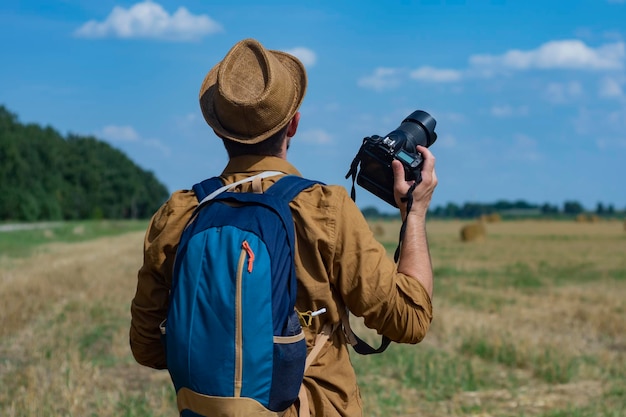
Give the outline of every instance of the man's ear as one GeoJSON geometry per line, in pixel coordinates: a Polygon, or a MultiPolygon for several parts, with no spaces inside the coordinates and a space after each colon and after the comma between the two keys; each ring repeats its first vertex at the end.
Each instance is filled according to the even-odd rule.
{"type": "Polygon", "coordinates": [[[300,112],[296,112],[289,124],[288,127],[286,137],[291,137],[295,136],[299,122],[300,118],[300,112]]]}

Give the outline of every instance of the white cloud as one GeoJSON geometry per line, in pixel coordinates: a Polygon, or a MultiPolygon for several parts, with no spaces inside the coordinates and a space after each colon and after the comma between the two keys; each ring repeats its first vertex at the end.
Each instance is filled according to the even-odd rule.
{"type": "Polygon", "coordinates": [[[438,122],[457,123],[463,123],[467,120],[467,116],[462,113],[448,112],[443,111],[445,112],[437,112],[437,118],[438,122]]]}
{"type": "Polygon", "coordinates": [[[519,133],[514,135],[514,137],[515,145],[521,147],[536,147],[537,141],[528,136],[524,134],[519,133]]]}
{"type": "Polygon", "coordinates": [[[505,105],[503,106],[493,106],[490,111],[493,116],[500,117],[507,117],[512,115],[513,111],[514,110],[510,107],[512,106],[505,105]]]}
{"type": "Polygon", "coordinates": [[[593,131],[596,138],[596,144],[601,149],[613,149],[626,150],[626,106],[625,106],[610,112],[600,112],[596,115],[590,115],[594,118],[588,121],[592,127],[587,130],[593,131]],[[597,126],[601,126],[601,132],[599,132],[597,126]]]}
{"type": "Polygon", "coordinates": [[[615,137],[611,138],[599,138],[595,140],[595,142],[598,148],[604,150],[613,148],[617,148],[626,149],[626,137],[615,137]]]}
{"type": "Polygon", "coordinates": [[[319,145],[329,144],[333,142],[332,135],[321,129],[312,129],[296,134],[293,140],[300,140],[307,143],[319,145]]]}
{"type": "Polygon", "coordinates": [[[198,125],[201,119],[198,111],[193,113],[188,113],[184,115],[180,116],[175,116],[174,118],[177,125],[180,129],[188,129],[194,126],[198,125]]]}
{"type": "Polygon", "coordinates": [[[621,83],[615,79],[610,77],[606,77],[601,81],[599,93],[600,96],[608,98],[619,98],[624,96],[624,93],[622,89],[621,83]]]}
{"type": "Polygon", "coordinates": [[[508,105],[497,105],[491,107],[490,112],[493,116],[498,117],[503,117],[524,116],[528,115],[528,110],[529,112],[528,106],[523,106],[515,107],[508,105]]]}
{"type": "Polygon", "coordinates": [[[113,37],[130,39],[131,38],[149,38],[182,41],[196,40],[205,35],[221,31],[221,25],[206,15],[193,15],[185,7],[180,7],[171,15],[160,5],[149,0],[136,4],[127,9],[117,5],[103,22],[92,20],[87,22],[75,31],[75,36],[87,38],[104,38],[113,37]]]}
{"type": "Polygon", "coordinates": [[[133,127],[129,126],[124,126],[108,125],[103,128],[99,133],[99,135],[111,141],[118,142],[134,142],[139,141],[140,137],[133,127]]]}
{"type": "Polygon", "coordinates": [[[424,66],[415,70],[410,73],[410,78],[422,81],[443,82],[452,82],[459,81],[462,77],[462,72],[457,70],[449,69],[439,69],[432,67],[428,66],[424,66]]]}
{"type": "Polygon", "coordinates": [[[602,148],[617,147],[622,147],[626,142],[626,105],[609,112],[602,108],[586,107],[581,107],[572,122],[577,134],[588,138],[595,137],[596,144],[602,148]]]}
{"type": "Polygon", "coordinates": [[[154,148],[158,150],[164,155],[168,156],[172,154],[170,148],[157,139],[147,139],[142,142],[145,146],[154,148]]]}
{"type": "MultiPolygon", "coordinates": [[[[371,75],[363,77],[358,80],[358,86],[379,91],[389,90],[400,86],[408,77],[415,80],[438,83],[451,83],[470,78],[490,78],[500,73],[529,70],[556,70],[611,71],[622,70],[626,65],[626,42],[620,40],[595,47],[588,46],[581,39],[548,41],[534,49],[526,50],[512,49],[500,55],[480,54],[470,56],[468,60],[468,67],[464,69],[438,68],[430,66],[423,66],[409,72],[405,69],[400,68],[382,67],[376,68],[371,75]]],[[[567,96],[574,97],[581,93],[582,89],[577,82],[565,87],[554,85],[548,93],[555,96],[554,101],[563,101],[567,96]]]]}
{"type": "Polygon", "coordinates": [[[398,69],[392,68],[378,67],[372,75],[360,78],[358,81],[358,85],[365,88],[369,88],[378,91],[388,90],[400,86],[402,71],[398,69]]]}
{"type": "Polygon", "coordinates": [[[583,95],[583,90],[582,85],[578,82],[573,81],[568,83],[549,83],[546,88],[545,95],[546,99],[551,102],[556,103],[564,103],[583,95]]]}
{"type": "Polygon", "coordinates": [[[593,136],[596,144],[600,149],[608,150],[613,149],[626,150],[626,105],[620,108],[610,112],[598,111],[594,114],[588,115],[587,125],[589,125],[588,132],[593,132],[593,136]]]}
{"type": "Polygon", "coordinates": [[[314,51],[310,49],[303,47],[297,47],[292,49],[283,51],[295,56],[307,67],[312,67],[316,63],[317,57],[314,51]]]}
{"type": "Polygon", "coordinates": [[[543,159],[543,155],[538,151],[537,146],[537,141],[534,139],[524,134],[518,133],[513,136],[514,143],[513,141],[512,149],[508,153],[509,158],[518,160],[533,161],[537,161],[543,159]]]}
{"type": "Polygon", "coordinates": [[[146,147],[158,149],[162,153],[165,155],[170,155],[171,151],[167,146],[157,139],[147,138],[149,139],[142,138],[134,128],[130,126],[125,126],[109,125],[104,127],[94,135],[97,137],[101,137],[110,142],[114,143],[133,142],[146,147]]]}
{"type": "Polygon", "coordinates": [[[447,134],[440,137],[438,137],[436,142],[438,147],[446,148],[449,149],[456,148],[458,144],[458,142],[455,136],[448,134],[447,134]]]}
{"type": "Polygon", "coordinates": [[[501,55],[474,55],[470,57],[470,64],[474,67],[482,69],[509,69],[516,70],[539,69],[576,69],[599,70],[623,69],[626,50],[624,42],[619,42],[608,44],[595,48],[590,47],[580,40],[561,40],[547,42],[535,49],[526,51],[520,50],[510,50],[501,55]]]}

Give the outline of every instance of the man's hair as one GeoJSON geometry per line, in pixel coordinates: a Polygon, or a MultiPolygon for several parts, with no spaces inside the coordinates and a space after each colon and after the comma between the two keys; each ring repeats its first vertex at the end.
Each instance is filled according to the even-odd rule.
{"type": "Polygon", "coordinates": [[[251,155],[274,156],[278,155],[282,150],[282,142],[284,141],[289,124],[275,134],[260,142],[255,144],[249,144],[233,141],[225,138],[221,138],[228,154],[229,158],[245,155],[251,155]]]}

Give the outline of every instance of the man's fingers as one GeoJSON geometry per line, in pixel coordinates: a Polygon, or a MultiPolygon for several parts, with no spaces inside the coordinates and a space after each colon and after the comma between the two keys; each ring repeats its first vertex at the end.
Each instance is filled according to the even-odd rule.
{"type": "Polygon", "coordinates": [[[417,146],[417,151],[421,153],[423,158],[424,162],[423,161],[422,171],[432,171],[434,170],[435,162],[435,156],[431,153],[429,149],[420,145],[417,146]]]}
{"type": "Polygon", "coordinates": [[[394,185],[396,189],[400,185],[406,181],[405,176],[405,174],[403,166],[401,162],[397,160],[393,160],[392,163],[392,167],[394,179],[394,185]]]}

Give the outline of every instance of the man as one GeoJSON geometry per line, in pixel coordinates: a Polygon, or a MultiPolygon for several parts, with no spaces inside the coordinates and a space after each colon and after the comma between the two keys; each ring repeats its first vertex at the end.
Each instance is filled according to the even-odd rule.
{"type": "MultiPolygon", "coordinates": [[[[413,202],[410,212],[406,214],[406,203],[401,201],[412,184],[404,180],[403,165],[394,160],[394,191],[406,229],[397,266],[388,256],[383,246],[373,236],[366,221],[343,187],[318,184],[300,193],[290,204],[295,225],[297,253],[295,258],[298,287],[296,307],[300,312],[324,310],[305,330],[308,348],[312,349],[315,338],[325,324],[340,324],[346,309],[363,318],[367,326],[399,343],[417,343],[423,339],[432,319],[431,299],[433,284],[432,269],[425,229],[425,216],[437,181],[433,155],[425,147],[418,147],[424,158],[422,181],[413,191],[413,202]]],[[[200,90],[200,106],[206,122],[223,141],[230,159],[221,176],[225,183],[232,183],[265,171],[278,171],[288,174],[301,175],[286,159],[291,140],[295,136],[300,118],[299,109],[305,94],[307,80],[304,67],[296,58],[283,52],[267,50],[255,40],[247,39],[236,44],[206,76],[200,90]]],[[[144,243],[144,263],[139,272],[137,290],[131,309],[130,344],[136,360],[143,365],[159,369],[167,368],[158,325],[166,318],[174,258],[181,233],[198,203],[193,191],[183,190],[174,193],[152,218],[144,243]]],[[[305,374],[304,387],[312,416],[357,416],[362,414],[361,401],[343,330],[333,332],[305,374]]],[[[267,190],[279,177],[275,176],[237,186],[242,192],[267,190]]],[[[286,415],[297,415],[298,402],[287,411],[286,415]]]]}

